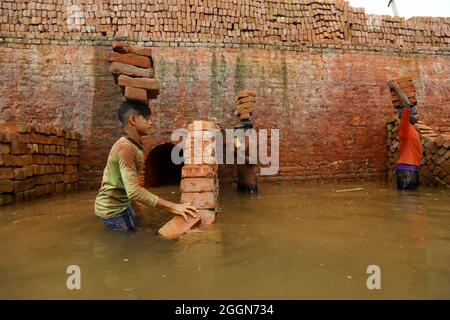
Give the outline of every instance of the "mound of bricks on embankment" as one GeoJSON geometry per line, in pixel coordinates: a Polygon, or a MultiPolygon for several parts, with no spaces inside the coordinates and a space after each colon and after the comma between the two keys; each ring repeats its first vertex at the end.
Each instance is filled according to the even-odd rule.
{"type": "Polygon", "coordinates": [[[51,193],[76,190],[78,186],[79,141],[81,136],[75,131],[65,130],[55,126],[33,125],[22,123],[0,123],[0,205],[29,200],[51,193]]]}
{"type": "Polygon", "coordinates": [[[215,133],[221,129],[213,122],[207,121],[195,121],[188,126],[189,134],[183,149],[183,154],[185,161],[182,171],[182,179],[180,184],[181,194],[181,203],[190,204],[198,210],[198,219],[190,218],[187,223],[182,217],[175,217],[159,230],[160,235],[168,239],[174,239],[180,236],[192,228],[197,226],[204,227],[210,225],[215,221],[217,206],[217,202],[219,191],[218,166],[215,156],[215,133]]]}
{"type": "Polygon", "coordinates": [[[115,81],[120,87],[122,95],[126,100],[148,104],[149,100],[156,99],[160,92],[160,87],[159,83],[154,77],[154,66],[151,49],[139,47],[134,45],[123,42],[112,42],[112,50],[109,57],[110,65],[110,71],[113,75],[115,81]]]}
{"type": "MultiPolygon", "coordinates": [[[[423,151],[423,156],[420,168],[420,175],[421,183],[429,185],[450,187],[450,133],[440,134],[433,131],[432,128],[419,121],[415,126],[420,132],[423,151]]],[[[395,181],[395,165],[399,155],[400,146],[397,133],[399,120],[396,118],[388,122],[387,126],[388,134],[387,142],[388,152],[388,181],[395,181]]]]}

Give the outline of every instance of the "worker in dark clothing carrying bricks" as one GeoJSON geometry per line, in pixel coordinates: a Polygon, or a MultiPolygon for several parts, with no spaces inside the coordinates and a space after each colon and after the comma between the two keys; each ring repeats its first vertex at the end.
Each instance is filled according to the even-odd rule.
{"type": "Polygon", "coordinates": [[[236,168],[237,174],[237,189],[239,192],[252,194],[258,192],[257,181],[257,145],[256,132],[253,128],[252,120],[246,120],[240,122],[235,126],[235,130],[242,130],[243,136],[239,135],[239,138],[235,138],[234,144],[235,143],[237,158],[237,164],[236,168]],[[239,160],[240,153],[246,163],[241,164],[239,160]]]}
{"type": "Polygon", "coordinates": [[[255,109],[256,99],[256,90],[246,90],[239,93],[236,98],[235,105],[235,116],[238,117],[239,121],[235,128],[235,133],[237,137],[234,140],[236,154],[237,172],[237,191],[244,193],[258,193],[257,180],[257,154],[258,150],[256,132],[253,127],[253,124],[251,118],[255,109]]]}

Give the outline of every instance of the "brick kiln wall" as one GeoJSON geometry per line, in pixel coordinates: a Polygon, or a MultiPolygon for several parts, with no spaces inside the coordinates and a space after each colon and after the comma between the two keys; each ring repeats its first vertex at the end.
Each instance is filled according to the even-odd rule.
{"type": "Polygon", "coordinates": [[[234,100],[237,93],[246,88],[254,88],[257,92],[257,107],[253,117],[257,128],[280,128],[280,175],[265,180],[364,180],[385,178],[387,169],[386,133],[385,122],[394,114],[385,80],[411,74],[415,80],[422,119],[439,133],[450,130],[449,87],[449,18],[423,18],[405,19],[367,15],[343,1],[292,1],[288,4],[281,1],[201,1],[166,0],[150,4],[145,1],[71,1],[79,7],[68,8],[62,0],[52,1],[2,1],[0,11],[0,78],[0,119],[6,121],[36,121],[79,131],[82,136],[80,143],[80,186],[98,188],[109,149],[120,134],[115,111],[121,95],[108,70],[108,56],[112,40],[121,39],[152,48],[156,77],[161,85],[161,96],[153,107],[153,129],[145,144],[147,154],[155,146],[169,141],[171,131],[198,119],[215,118],[231,129],[234,124],[234,100]],[[68,30],[67,17],[80,9],[80,29],[68,30]]]}
{"type": "Polygon", "coordinates": [[[244,1],[232,0],[160,0],[156,1],[136,0],[47,0],[29,1],[3,0],[0,10],[2,33],[8,37],[19,37],[41,39],[46,39],[47,45],[53,39],[75,40],[76,38],[90,40],[101,37],[127,37],[132,40],[172,42],[171,46],[177,46],[179,42],[242,43],[261,45],[279,45],[294,46],[300,43],[316,43],[325,42],[350,45],[358,44],[403,47],[418,50],[428,48],[448,48],[449,42],[448,26],[450,22],[449,18],[415,18],[408,20],[398,17],[365,15],[363,8],[353,8],[344,0],[298,0],[294,1],[248,0],[244,1]]]}

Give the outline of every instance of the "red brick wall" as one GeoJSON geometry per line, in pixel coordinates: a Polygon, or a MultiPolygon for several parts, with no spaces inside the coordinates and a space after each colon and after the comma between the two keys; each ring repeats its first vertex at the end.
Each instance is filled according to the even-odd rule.
{"type": "MultiPolygon", "coordinates": [[[[257,88],[257,110],[254,116],[255,125],[259,128],[280,128],[280,176],[275,179],[354,179],[383,178],[386,170],[386,119],[393,114],[388,91],[385,85],[386,80],[410,73],[417,80],[419,107],[424,121],[439,131],[449,130],[450,116],[448,96],[450,80],[444,76],[448,69],[448,58],[443,56],[403,57],[381,54],[351,52],[318,54],[290,51],[273,51],[256,49],[186,48],[154,48],[156,75],[161,84],[161,96],[153,111],[154,130],[146,143],[147,153],[154,146],[169,141],[171,131],[195,119],[217,118],[229,129],[234,125],[234,95],[243,88],[257,88]]],[[[37,45],[27,48],[2,46],[0,91],[3,97],[0,101],[0,119],[11,121],[27,121],[36,120],[40,123],[60,124],[66,128],[79,130],[82,135],[80,166],[81,182],[93,187],[98,186],[109,149],[120,133],[115,113],[120,94],[107,70],[106,47],[47,46],[37,45]]]]}
{"type": "MultiPolygon", "coordinates": [[[[85,4],[90,1],[79,1],[87,15],[80,32],[67,31],[65,8],[60,0],[55,7],[57,17],[48,17],[49,8],[37,8],[39,1],[20,2],[2,1],[0,8],[0,121],[36,121],[78,130],[82,134],[80,158],[81,187],[98,187],[110,147],[119,136],[116,106],[121,99],[119,91],[108,71],[107,53],[112,39],[125,36],[141,45],[154,47],[156,76],[161,84],[161,97],[153,108],[154,129],[146,144],[147,153],[156,145],[168,142],[172,130],[184,126],[192,120],[215,117],[227,127],[232,128],[234,95],[243,88],[256,88],[258,108],[253,118],[258,128],[280,128],[280,176],[267,180],[368,179],[384,178],[386,171],[385,122],[393,113],[385,83],[387,79],[411,74],[417,81],[419,108],[425,122],[438,131],[450,130],[449,72],[448,19],[417,18],[408,20],[367,16],[362,12],[339,2],[337,6],[332,3],[319,7],[311,1],[300,2],[302,10],[265,1],[252,1],[250,6],[229,7],[230,1],[217,2],[226,7],[218,11],[202,12],[199,6],[193,5],[194,18],[181,23],[183,32],[173,31],[177,14],[172,6],[158,8],[150,4],[143,9],[126,4],[120,10],[111,5],[112,1],[96,1],[97,11],[85,4]],[[229,26],[212,27],[213,21],[220,22],[228,16],[241,22],[232,26],[240,31],[227,36],[220,36],[229,26]],[[142,11],[145,20],[127,17],[142,11]],[[199,22],[210,26],[188,29],[199,22]]],[[[179,13],[188,8],[180,4],[179,13]]]]}

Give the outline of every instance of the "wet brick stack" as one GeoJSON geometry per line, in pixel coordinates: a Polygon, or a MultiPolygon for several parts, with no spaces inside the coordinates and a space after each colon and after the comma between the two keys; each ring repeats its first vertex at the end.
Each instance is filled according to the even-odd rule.
{"type": "Polygon", "coordinates": [[[158,97],[160,90],[159,82],[154,77],[154,67],[151,49],[147,48],[143,48],[130,44],[122,42],[113,42],[112,46],[113,50],[110,54],[109,58],[110,64],[110,70],[114,77],[116,83],[120,86],[122,94],[126,100],[149,104],[149,100],[155,99],[158,97]]]}
{"type": "Polygon", "coordinates": [[[239,118],[240,121],[248,120],[251,119],[252,113],[253,113],[255,109],[256,99],[256,91],[254,90],[247,90],[242,92],[237,96],[235,104],[235,116],[239,118]]]}
{"type": "Polygon", "coordinates": [[[181,235],[191,228],[197,225],[204,226],[212,224],[215,220],[219,190],[218,169],[218,165],[215,156],[216,143],[215,136],[219,129],[215,123],[210,121],[195,121],[188,126],[189,134],[184,144],[183,152],[185,164],[182,170],[182,178],[180,186],[181,192],[181,203],[190,204],[198,210],[199,221],[192,218],[186,223],[180,217],[176,217],[160,229],[160,234],[169,239],[175,238],[181,235]]]}
{"type": "Polygon", "coordinates": [[[215,136],[219,129],[215,123],[210,121],[195,121],[188,126],[189,135],[188,142],[183,149],[185,161],[185,165],[182,170],[181,193],[181,202],[191,204],[201,212],[205,225],[214,222],[215,212],[217,208],[217,199],[219,191],[219,184],[217,172],[218,166],[215,156],[216,146],[215,136]]]}
{"type": "Polygon", "coordinates": [[[79,142],[80,136],[74,131],[64,130],[54,126],[32,125],[24,123],[0,123],[0,205],[32,199],[50,193],[76,190],[78,181],[79,142]]]}
{"type": "MultiPolygon", "coordinates": [[[[450,134],[439,134],[433,131],[432,128],[419,121],[415,126],[420,132],[423,151],[423,156],[420,168],[420,175],[421,183],[436,186],[445,186],[450,187],[450,134]]],[[[395,181],[395,164],[399,156],[399,143],[397,133],[399,121],[396,118],[388,122],[387,128],[388,132],[387,146],[388,148],[388,181],[395,181]]]]}
{"type": "MultiPolygon", "coordinates": [[[[417,103],[416,90],[413,80],[414,79],[410,76],[406,76],[408,77],[403,77],[395,80],[398,85],[403,92],[408,97],[409,101],[412,105],[416,105],[417,103]]],[[[390,89],[391,97],[392,102],[395,108],[402,108],[403,106],[400,100],[400,99],[396,93],[393,89],[390,89]]]]}

